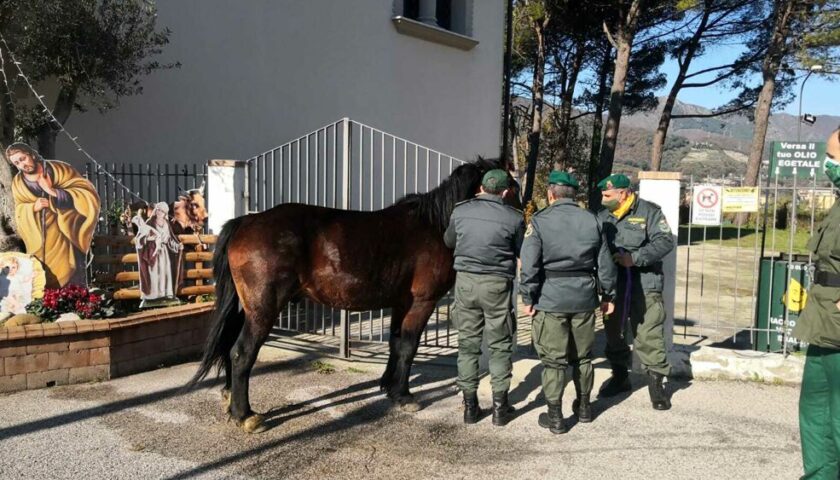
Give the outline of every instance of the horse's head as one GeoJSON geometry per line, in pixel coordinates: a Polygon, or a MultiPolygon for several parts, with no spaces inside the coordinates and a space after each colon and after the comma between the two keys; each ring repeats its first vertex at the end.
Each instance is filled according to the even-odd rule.
{"type": "Polygon", "coordinates": [[[470,185],[464,192],[466,195],[458,201],[462,201],[473,197],[478,194],[482,179],[485,173],[491,170],[498,169],[502,169],[506,171],[510,187],[504,193],[503,199],[506,204],[514,207],[520,209],[522,208],[520,193],[520,185],[506,168],[501,159],[485,158],[479,156],[475,162],[462,165],[455,169],[449,178],[456,184],[470,185]]]}
{"type": "MultiPolygon", "coordinates": [[[[451,214],[457,203],[474,197],[478,194],[482,179],[486,172],[493,169],[503,168],[499,160],[479,157],[475,162],[466,163],[454,169],[448,178],[432,191],[422,194],[409,194],[396,204],[409,205],[416,214],[438,229],[443,233],[448,225],[451,214]]],[[[508,171],[509,180],[512,187],[508,191],[504,198],[505,203],[518,208],[522,208],[519,199],[519,187],[508,171]]]]}

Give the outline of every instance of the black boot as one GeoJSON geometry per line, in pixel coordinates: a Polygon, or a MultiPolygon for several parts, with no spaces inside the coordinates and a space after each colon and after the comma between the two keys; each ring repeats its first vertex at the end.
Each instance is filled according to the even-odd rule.
{"type": "Polygon", "coordinates": [[[505,426],[510,421],[514,408],[508,404],[508,391],[503,392],[493,392],[493,399],[492,422],[494,426],[505,426]]]}
{"type": "Polygon", "coordinates": [[[620,368],[614,368],[612,371],[612,375],[602,386],[599,392],[599,397],[610,397],[618,395],[622,393],[632,391],[632,387],[629,378],[628,371],[624,367],[620,368]]]}
{"type": "Polygon", "coordinates": [[[464,424],[474,424],[483,416],[483,412],[480,407],[478,402],[477,393],[475,392],[468,393],[464,392],[463,397],[464,395],[464,424]]]}
{"type": "Polygon", "coordinates": [[[654,372],[648,372],[648,389],[653,408],[657,410],[667,410],[671,408],[671,404],[663,385],[664,375],[654,372]]]}
{"type": "Polygon", "coordinates": [[[547,413],[541,413],[538,418],[538,424],[544,428],[548,428],[551,433],[558,434],[566,433],[567,430],[563,420],[562,412],[560,403],[555,404],[547,403],[548,410],[547,413]]]}
{"type": "Polygon", "coordinates": [[[591,409],[590,396],[587,394],[581,396],[573,401],[572,409],[574,413],[578,416],[578,421],[582,423],[590,423],[592,420],[592,414],[591,409]]]}

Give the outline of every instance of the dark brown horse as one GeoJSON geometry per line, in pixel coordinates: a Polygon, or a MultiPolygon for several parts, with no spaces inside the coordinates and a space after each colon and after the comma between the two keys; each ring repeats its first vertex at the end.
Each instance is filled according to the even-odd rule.
{"type": "MultiPolygon", "coordinates": [[[[263,417],[251,411],[248,394],[249,376],[259,350],[286,304],[304,297],[328,306],[350,310],[392,308],[390,332],[390,356],[380,384],[390,398],[410,412],[419,409],[408,388],[410,369],[423,330],[438,301],[454,284],[453,254],[443,243],[443,234],[456,203],[473,197],[477,192],[483,173],[498,166],[495,161],[481,160],[460,166],[439,186],[428,193],[409,195],[390,207],[374,212],[347,211],[297,204],[283,204],[264,212],[237,218],[226,223],[219,237],[214,257],[217,303],[214,320],[200,367],[188,386],[193,386],[215,366],[226,371],[223,395],[228,413],[247,432],[264,431],[263,417]]],[[[518,194],[513,194],[508,202],[518,206],[518,194]]]]}

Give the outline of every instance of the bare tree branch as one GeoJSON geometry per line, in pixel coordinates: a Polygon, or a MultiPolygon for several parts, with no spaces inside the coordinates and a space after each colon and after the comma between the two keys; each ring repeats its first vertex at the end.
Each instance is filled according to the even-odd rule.
{"type": "Polygon", "coordinates": [[[608,26],[607,26],[606,22],[602,22],[603,30],[606,36],[608,41],[612,46],[612,47],[616,49],[618,48],[617,44],[609,30],[608,26]]]}

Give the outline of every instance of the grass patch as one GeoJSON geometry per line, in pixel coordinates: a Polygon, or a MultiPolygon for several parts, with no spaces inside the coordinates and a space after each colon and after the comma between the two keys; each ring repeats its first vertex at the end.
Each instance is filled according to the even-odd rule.
{"type": "Polygon", "coordinates": [[[335,366],[329,363],[320,360],[312,362],[312,367],[318,374],[322,374],[327,375],[335,373],[336,369],[335,366]]]}
{"type": "MultiPolygon", "coordinates": [[[[705,227],[705,246],[714,246],[735,247],[740,245],[740,248],[753,249],[757,242],[760,248],[762,231],[759,229],[742,227],[739,231],[736,225],[723,225],[721,226],[705,227]]],[[[775,234],[775,251],[788,252],[790,244],[790,229],[773,229],[767,231],[765,249],[770,250],[773,246],[773,237],[775,234]]],[[[793,254],[808,254],[807,245],[810,235],[809,229],[797,229],[793,239],[793,254]]],[[[690,242],[691,246],[704,244],[704,227],[692,225],[690,229],[690,242]]],[[[689,245],[689,225],[680,225],[678,235],[678,245],[689,245]]]]}
{"type": "Polygon", "coordinates": [[[350,373],[357,373],[355,374],[368,373],[364,370],[353,367],[349,367],[346,371],[350,373]]]}

